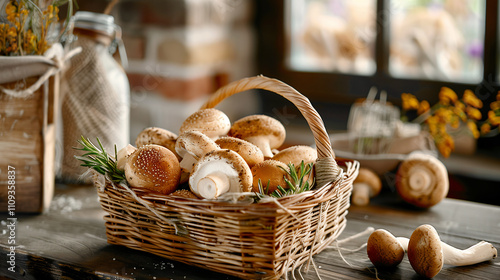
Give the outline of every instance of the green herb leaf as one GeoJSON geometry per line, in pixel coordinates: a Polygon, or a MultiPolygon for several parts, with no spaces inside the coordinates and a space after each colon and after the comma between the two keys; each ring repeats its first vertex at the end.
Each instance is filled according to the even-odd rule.
{"type": "Polygon", "coordinates": [[[115,152],[115,157],[110,156],[105,150],[99,138],[96,137],[99,148],[95,145],[88,139],[87,139],[82,136],[78,143],[82,146],[73,148],[77,150],[84,151],[83,155],[74,157],[82,162],[81,166],[87,167],[93,169],[97,172],[105,176],[114,182],[117,183],[127,180],[126,179],[124,171],[118,169],[116,164],[117,162],[117,149],[115,144],[114,148],[115,152]]]}

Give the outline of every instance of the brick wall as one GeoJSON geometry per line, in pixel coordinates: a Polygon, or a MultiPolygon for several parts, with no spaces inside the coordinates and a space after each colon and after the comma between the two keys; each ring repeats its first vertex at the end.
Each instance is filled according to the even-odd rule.
{"type": "MultiPolygon", "coordinates": [[[[121,1],[112,10],[116,22],[123,29],[123,39],[127,53],[129,64],[126,70],[131,88],[131,142],[145,126],[158,126],[177,132],[182,121],[201,106],[208,96],[218,88],[226,83],[243,77],[255,75],[254,58],[254,31],[252,27],[252,0],[147,0],[143,1],[121,1]]],[[[258,111],[258,99],[253,93],[245,93],[224,101],[219,107],[233,120],[258,111]]],[[[80,4],[80,10],[103,11],[102,1],[93,0],[80,4]]]]}

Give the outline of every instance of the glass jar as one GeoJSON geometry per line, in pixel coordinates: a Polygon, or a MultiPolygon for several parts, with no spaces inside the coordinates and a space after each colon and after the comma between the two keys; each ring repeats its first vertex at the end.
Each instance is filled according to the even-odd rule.
{"type": "MultiPolygon", "coordinates": [[[[121,38],[121,28],[115,24],[113,16],[104,14],[78,11],[74,16],[71,24],[73,31],[67,40],[66,47],[72,49],[82,47],[81,53],[72,58],[63,78],[62,94],[63,150],[63,157],[61,169],[62,177],[66,181],[81,180],[80,175],[85,171],[73,157],[78,153],[72,147],[78,146],[76,141],[82,136],[95,142],[97,137],[109,154],[113,155],[115,148],[120,149],[129,143],[130,87],[124,68],[128,62],[121,38]]],[[[84,182],[90,179],[83,179],[84,182]]]]}

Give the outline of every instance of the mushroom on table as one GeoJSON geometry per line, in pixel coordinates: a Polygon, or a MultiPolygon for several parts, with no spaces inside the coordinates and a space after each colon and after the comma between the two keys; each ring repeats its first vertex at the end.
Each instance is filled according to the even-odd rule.
{"type": "Polygon", "coordinates": [[[399,166],[396,177],[396,189],[402,199],[407,202],[418,207],[427,208],[434,206],[445,198],[448,193],[449,187],[448,173],[443,163],[438,159],[431,155],[419,152],[415,152],[410,154],[399,166]]]}
{"type": "Polygon", "coordinates": [[[397,266],[403,258],[402,253],[407,252],[409,261],[414,270],[420,275],[426,277],[431,278],[438,274],[442,268],[444,264],[456,266],[460,266],[471,265],[490,260],[497,256],[497,250],[490,242],[481,241],[467,249],[461,250],[441,241],[437,232],[433,226],[425,224],[418,227],[412,234],[410,238],[402,237],[396,237],[386,230],[380,229],[373,232],[370,236],[367,243],[367,253],[369,258],[375,266],[380,268],[397,266]]]}
{"type": "Polygon", "coordinates": [[[382,183],[378,175],[371,170],[370,169],[361,167],[359,170],[359,174],[353,183],[353,188],[351,200],[353,204],[361,206],[368,205],[371,198],[377,196],[380,192],[382,188],[382,183]]]}
{"type": "Polygon", "coordinates": [[[389,268],[394,267],[400,264],[404,257],[407,246],[409,241],[408,238],[402,238],[396,237],[386,230],[382,229],[376,229],[369,237],[367,243],[367,254],[370,260],[376,267],[383,268],[389,268]]]}
{"type": "Polygon", "coordinates": [[[459,266],[471,265],[490,260],[497,256],[497,249],[490,243],[482,241],[464,250],[460,250],[445,243],[440,240],[439,235],[433,226],[426,224],[418,227],[412,234],[409,241],[407,250],[410,263],[414,270],[420,275],[425,277],[432,278],[440,272],[444,264],[459,266]]]}

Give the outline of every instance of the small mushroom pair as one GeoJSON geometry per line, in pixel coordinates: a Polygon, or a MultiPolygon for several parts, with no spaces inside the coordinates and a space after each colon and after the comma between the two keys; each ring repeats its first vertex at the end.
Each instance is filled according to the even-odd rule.
{"type": "Polygon", "coordinates": [[[380,229],[373,232],[368,239],[367,246],[367,253],[369,258],[374,265],[379,268],[387,268],[396,266],[403,260],[405,252],[407,252],[409,261],[414,270],[423,277],[432,278],[440,272],[444,264],[459,266],[471,265],[486,261],[493,259],[497,256],[497,249],[490,243],[482,241],[464,250],[457,249],[441,241],[439,235],[433,226],[426,224],[418,227],[412,234],[410,239],[402,237],[396,237],[386,230],[380,229]]]}

